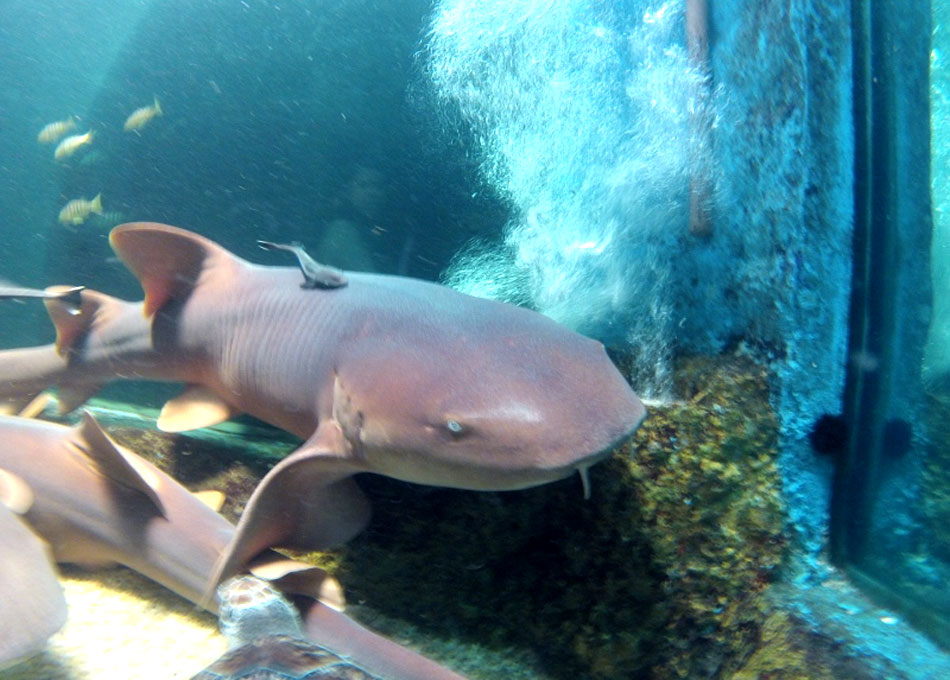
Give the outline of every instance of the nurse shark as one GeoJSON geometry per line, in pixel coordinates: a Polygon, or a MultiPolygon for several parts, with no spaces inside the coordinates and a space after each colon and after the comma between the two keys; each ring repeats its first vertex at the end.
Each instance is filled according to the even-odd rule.
{"type": "MultiPolygon", "coordinates": [[[[216,613],[218,601],[204,598],[207,583],[221,555],[234,537],[235,527],[212,508],[146,460],[117,444],[87,412],[76,427],[0,415],[0,603],[0,669],[36,653],[65,620],[66,607],[53,562],[100,566],[115,562],[131,568],[216,613]]],[[[339,610],[343,601],[338,583],[319,569],[266,550],[248,564],[239,565],[287,592],[305,595],[303,621],[309,638],[385,677],[400,680],[434,679],[461,680],[459,675],[359,625],[339,610]]]]}
{"type": "Polygon", "coordinates": [[[0,399],[26,398],[57,384],[62,408],[69,411],[116,377],[185,382],[188,388],[164,406],[158,426],[175,432],[211,425],[244,411],[302,438],[305,442],[266,475],[252,496],[208,587],[215,585],[264,548],[275,546],[311,550],[339,545],[358,533],[369,520],[369,505],[352,478],[355,473],[374,472],[410,482],[476,490],[510,490],[540,485],[579,472],[587,494],[587,469],[633,433],[646,415],[644,405],[609,359],[602,345],[528,309],[465,295],[438,284],[404,277],[347,272],[334,287],[301,286],[299,268],[253,265],[198,234],[158,223],[132,223],[113,228],[109,241],[118,256],[138,278],[145,292],[144,302],[127,302],[90,290],[81,290],[80,314],[55,298],[45,301],[58,334],[54,345],[0,351],[0,399]]]}

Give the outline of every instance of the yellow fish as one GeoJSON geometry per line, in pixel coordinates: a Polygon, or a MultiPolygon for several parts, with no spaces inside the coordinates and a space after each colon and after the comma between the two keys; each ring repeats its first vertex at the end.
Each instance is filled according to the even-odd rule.
{"type": "Polygon", "coordinates": [[[62,209],[59,214],[59,222],[66,224],[78,225],[83,223],[91,213],[102,214],[103,210],[101,200],[101,194],[97,194],[91,201],[80,198],[69,201],[62,209]]]}
{"type": "Polygon", "coordinates": [[[143,127],[156,116],[162,115],[162,111],[157,97],[154,97],[154,101],[152,105],[136,109],[126,120],[123,127],[124,131],[137,131],[143,127]]]}
{"type": "Polygon", "coordinates": [[[37,137],[38,143],[50,143],[58,141],[64,135],[76,127],[76,121],[71,115],[68,119],[54,122],[48,124],[42,128],[37,137]]]}
{"type": "Polygon", "coordinates": [[[82,135],[73,135],[62,140],[57,147],[54,153],[54,159],[59,160],[71,156],[81,147],[92,142],[94,135],[94,131],[89,131],[82,135]]]}

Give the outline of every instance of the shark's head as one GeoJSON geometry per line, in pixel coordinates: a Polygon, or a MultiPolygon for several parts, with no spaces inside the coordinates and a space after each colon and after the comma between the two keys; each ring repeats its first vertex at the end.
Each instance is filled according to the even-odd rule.
{"type": "Polygon", "coordinates": [[[645,407],[610,360],[601,344],[575,333],[532,311],[480,300],[461,316],[423,321],[382,343],[378,337],[364,352],[356,340],[352,351],[361,353],[359,360],[346,362],[352,370],[338,372],[334,393],[334,414],[355,451],[374,471],[410,481],[461,488],[499,490],[523,488],[559,479],[579,471],[586,484],[586,469],[605,456],[614,445],[631,435],[645,416],[645,407]]]}

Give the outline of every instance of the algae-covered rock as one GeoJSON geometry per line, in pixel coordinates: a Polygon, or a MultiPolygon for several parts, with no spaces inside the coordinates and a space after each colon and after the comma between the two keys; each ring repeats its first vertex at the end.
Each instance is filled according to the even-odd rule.
{"type": "Polygon", "coordinates": [[[737,671],[730,675],[731,680],[835,680],[843,678],[854,680],[870,680],[878,676],[858,658],[840,653],[834,641],[822,635],[817,635],[805,625],[788,614],[776,608],[766,617],[761,626],[761,638],[756,650],[737,671]]]}

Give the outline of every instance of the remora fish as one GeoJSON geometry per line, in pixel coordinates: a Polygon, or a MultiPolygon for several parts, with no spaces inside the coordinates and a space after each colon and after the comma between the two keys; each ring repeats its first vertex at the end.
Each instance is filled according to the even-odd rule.
{"type": "MultiPolygon", "coordinates": [[[[129,450],[117,445],[88,413],[75,428],[17,417],[0,417],[0,574],[0,668],[35,652],[64,621],[66,608],[49,559],[91,566],[114,562],[128,566],[216,613],[217,601],[202,602],[205,586],[219,556],[234,535],[235,527],[169,476],[129,450]],[[40,547],[45,543],[51,555],[40,547]]],[[[259,577],[266,578],[283,590],[307,595],[306,631],[314,640],[338,653],[374,667],[383,677],[407,680],[423,677],[458,680],[458,675],[360,626],[344,614],[314,597],[339,605],[342,601],[338,584],[320,569],[268,552],[248,568],[259,577]]]]}
{"type": "Polygon", "coordinates": [[[302,288],[334,288],[347,285],[347,280],[341,271],[315,261],[306,251],[300,243],[282,244],[266,241],[258,240],[257,244],[264,250],[282,250],[292,253],[297,257],[299,266],[304,277],[304,281],[301,285],[302,288]]]}
{"type": "Polygon", "coordinates": [[[31,298],[42,299],[58,299],[63,301],[70,312],[74,314],[79,312],[80,298],[80,292],[85,288],[81,286],[64,287],[60,286],[53,290],[43,290],[21,287],[0,278],[0,299],[27,299],[31,298]]]}
{"type": "Polygon", "coordinates": [[[68,410],[116,376],[188,382],[192,387],[164,407],[158,426],[173,432],[210,425],[244,411],[307,440],[267,474],[253,494],[211,587],[264,547],[276,546],[316,549],[342,543],[360,531],[368,520],[369,506],[351,476],[359,472],[374,472],[417,483],[481,490],[519,489],[549,482],[580,472],[587,491],[586,471],[616,444],[631,435],[645,416],[644,406],[608,358],[603,346],[531,310],[471,297],[436,284],[410,278],[347,272],[345,287],[302,289],[297,268],[257,266],[238,258],[208,239],[165,224],[133,223],[114,228],[109,238],[115,252],[142,281],[145,303],[134,304],[85,290],[81,315],[66,315],[55,300],[46,302],[58,332],[56,345],[0,352],[0,398],[35,393],[55,383],[68,410]]]}

